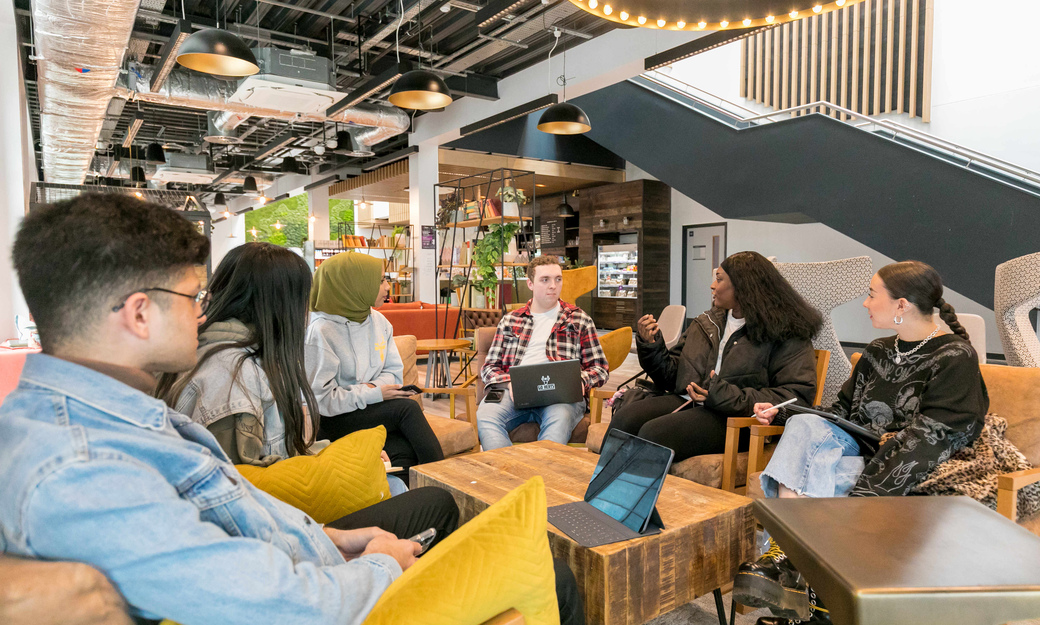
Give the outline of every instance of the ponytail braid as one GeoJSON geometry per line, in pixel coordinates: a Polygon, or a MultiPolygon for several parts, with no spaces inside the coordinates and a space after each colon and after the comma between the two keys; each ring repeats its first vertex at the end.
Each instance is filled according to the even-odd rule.
{"type": "Polygon", "coordinates": [[[940,319],[946,323],[954,333],[966,341],[970,340],[968,334],[963,326],[958,320],[954,307],[948,303],[941,297],[936,302],[937,309],[938,307],[940,319]]]}

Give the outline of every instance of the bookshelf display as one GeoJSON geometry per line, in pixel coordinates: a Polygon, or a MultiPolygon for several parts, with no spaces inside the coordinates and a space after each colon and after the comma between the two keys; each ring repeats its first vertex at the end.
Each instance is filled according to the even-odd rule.
{"type": "Polygon", "coordinates": [[[438,290],[452,305],[467,308],[493,308],[502,310],[516,298],[518,279],[524,276],[527,262],[537,248],[534,208],[535,172],[509,169],[498,169],[435,184],[435,192],[439,200],[437,219],[437,272],[438,290]]]}
{"type": "Polygon", "coordinates": [[[324,261],[339,253],[346,251],[365,253],[381,259],[384,264],[384,270],[391,282],[390,302],[412,302],[413,291],[412,286],[413,272],[411,263],[412,245],[412,234],[410,225],[393,226],[385,222],[340,222],[335,229],[336,238],[332,240],[319,240],[305,243],[305,257],[313,271],[324,261]]]}

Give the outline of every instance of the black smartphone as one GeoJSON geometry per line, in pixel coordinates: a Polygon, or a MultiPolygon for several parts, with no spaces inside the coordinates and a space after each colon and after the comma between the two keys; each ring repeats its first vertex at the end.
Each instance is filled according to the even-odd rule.
{"type": "Polygon", "coordinates": [[[420,555],[428,549],[436,537],[436,528],[430,528],[408,539],[421,545],[421,549],[418,555],[420,555]]]}
{"type": "Polygon", "coordinates": [[[401,387],[401,391],[411,392],[413,394],[418,394],[422,392],[421,388],[415,385],[408,385],[401,387]]]}
{"type": "Polygon", "coordinates": [[[492,403],[500,403],[504,396],[504,389],[496,388],[488,391],[484,399],[485,402],[492,403]]]}

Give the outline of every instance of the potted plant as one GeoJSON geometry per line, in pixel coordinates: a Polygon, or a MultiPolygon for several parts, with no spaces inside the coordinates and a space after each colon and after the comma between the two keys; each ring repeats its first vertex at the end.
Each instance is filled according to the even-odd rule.
{"type": "Polygon", "coordinates": [[[473,250],[474,278],[471,285],[484,295],[487,308],[497,308],[498,277],[496,269],[514,236],[520,230],[520,224],[514,222],[508,224],[491,224],[487,233],[478,241],[473,250]]]}
{"type": "Polygon", "coordinates": [[[519,217],[519,206],[527,203],[527,199],[522,189],[517,189],[510,184],[499,189],[496,194],[502,200],[502,215],[509,216],[519,217]]]}

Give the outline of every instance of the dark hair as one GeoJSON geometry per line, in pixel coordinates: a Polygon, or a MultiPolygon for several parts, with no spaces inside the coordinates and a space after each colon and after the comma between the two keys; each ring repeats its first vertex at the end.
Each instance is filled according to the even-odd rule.
{"type": "Polygon", "coordinates": [[[757,252],[745,251],[728,256],[720,265],[733,284],[735,297],[746,320],[747,333],[752,342],[763,343],[793,339],[811,340],[823,325],[822,315],[804,300],[778,271],[774,264],[757,252]]]}
{"type": "Polygon", "coordinates": [[[51,352],[56,346],[77,336],[86,335],[100,319],[125,297],[137,290],[156,286],[167,287],[179,280],[184,269],[205,263],[210,247],[208,239],[198,231],[195,224],[171,209],[123,195],[86,194],[33,210],[21,224],[13,247],[13,260],[22,292],[38,328],[44,351],[51,352]]]}
{"type": "Polygon", "coordinates": [[[199,329],[200,334],[215,323],[238,319],[250,329],[250,335],[244,340],[216,346],[205,353],[191,372],[179,378],[171,375],[164,375],[156,394],[173,407],[191,379],[210,358],[226,349],[247,349],[231,373],[235,379],[248,356],[257,358],[266,375],[274,399],[284,423],[287,446],[291,455],[305,455],[311,442],[304,439],[306,417],[301,401],[301,396],[311,410],[312,432],[316,432],[318,415],[317,403],[307,378],[304,359],[305,334],[312,277],[306,262],[292,251],[269,243],[245,243],[231,250],[223,259],[214,274],[209,286],[212,299],[206,311],[206,321],[199,329]]]}
{"type": "Polygon", "coordinates": [[[928,264],[918,261],[904,261],[887,265],[881,268],[877,272],[890,296],[895,299],[904,298],[911,303],[924,315],[930,317],[933,313],[933,309],[938,308],[940,317],[954,333],[965,340],[969,340],[968,334],[958,320],[954,308],[942,298],[944,290],[940,276],[936,270],[928,264]]]}
{"type": "Polygon", "coordinates": [[[549,254],[537,257],[530,261],[527,268],[526,275],[528,279],[533,281],[536,274],[537,267],[544,266],[549,266],[553,265],[560,266],[560,260],[557,256],[549,254]]]}

